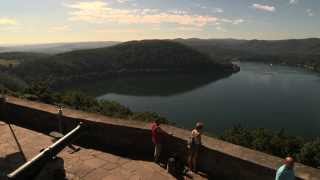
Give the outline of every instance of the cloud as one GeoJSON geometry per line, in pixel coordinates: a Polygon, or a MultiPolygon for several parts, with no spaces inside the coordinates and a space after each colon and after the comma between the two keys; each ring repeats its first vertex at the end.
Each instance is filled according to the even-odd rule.
{"type": "Polygon", "coordinates": [[[273,6],[267,5],[257,4],[253,4],[251,7],[258,10],[270,12],[273,12],[277,9],[273,6]]]}
{"type": "Polygon", "coordinates": [[[63,25],[59,26],[54,26],[49,28],[49,32],[64,32],[69,31],[72,29],[67,25],[63,25]]]}
{"type": "Polygon", "coordinates": [[[18,24],[16,20],[11,18],[1,17],[0,18],[0,25],[7,25],[11,26],[16,25],[18,24]]]}
{"type": "Polygon", "coordinates": [[[201,4],[197,3],[194,3],[194,7],[195,6],[201,9],[205,9],[214,13],[223,13],[224,11],[222,8],[214,7],[205,6],[201,4]]]}
{"type": "Polygon", "coordinates": [[[191,26],[202,27],[208,24],[218,21],[218,17],[210,16],[193,14],[189,14],[185,12],[161,11],[157,9],[124,9],[112,8],[108,3],[100,1],[89,1],[87,2],[76,2],[72,4],[66,4],[64,5],[72,10],[68,13],[70,14],[69,20],[74,21],[82,21],[90,23],[100,23],[100,24],[109,22],[113,23],[126,24],[151,24],[172,23],[180,25],[186,25],[191,26]]]}
{"type": "Polygon", "coordinates": [[[104,33],[102,34],[109,33],[118,33],[116,34],[125,33],[142,33],[145,31],[141,29],[127,29],[129,28],[123,29],[124,28],[120,29],[109,29],[111,28],[107,29],[107,28],[105,29],[98,29],[93,32],[98,33],[104,33]]]}
{"type": "Polygon", "coordinates": [[[228,23],[236,25],[240,24],[246,21],[242,20],[244,19],[232,19],[234,20],[230,19],[223,18],[219,20],[221,22],[228,23]]]}
{"type": "Polygon", "coordinates": [[[20,26],[0,26],[0,32],[4,32],[3,31],[12,33],[15,32],[20,32],[22,30],[20,26]]]}
{"type": "Polygon", "coordinates": [[[132,0],[115,0],[119,3],[126,3],[132,0]]]}
{"type": "Polygon", "coordinates": [[[193,31],[191,32],[199,31],[197,32],[203,31],[203,29],[198,27],[183,26],[178,27],[176,29],[180,31],[193,31]]]}
{"type": "Polygon", "coordinates": [[[223,13],[225,11],[221,8],[214,8],[213,7],[212,12],[217,13],[223,13]]]}
{"type": "Polygon", "coordinates": [[[216,30],[222,32],[226,32],[228,31],[220,26],[218,26],[217,25],[216,30]]]}
{"type": "Polygon", "coordinates": [[[300,1],[298,0],[290,0],[289,3],[292,4],[296,4],[300,1]]]}
{"type": "Polygon", "coordinates": [[[184,14],[188,14],[186,11],[174,9],[175,10],[170,10],[167,12],[175,14],[179,14],[183,15],[184,14]]]}
{"type": "Polygon", "coordinates": [[[314,17],[314,13],[312,9],[307,9],[306,11],[308,16],[312,17],[313,15],[314,17]]]}

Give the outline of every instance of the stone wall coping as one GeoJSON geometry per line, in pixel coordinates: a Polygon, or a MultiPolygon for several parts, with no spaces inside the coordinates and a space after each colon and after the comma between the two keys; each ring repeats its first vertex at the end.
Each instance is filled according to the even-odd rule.
{"type": "MultiPolygon", "coordinates": [[[[211,137],[203,135],[203,145],[208,148],[221,153],[226,154],[240,160],[246,161],[260,166],[268,168],[272,170],[276,170],[283,163],[283,159],[261,152],[257,151],[244,147],[236,145],[211,137]]],[[[122,126],[141,129],[150,130],[150,123],[138,121],[128,120],[113,118],[97,114],[80,111],[67,108],[63,108],[63,115],[66,117],[83,120],[85,122],[92,122],[101,123],[118,126],[122,126]]],[[[7,103],[29,108],[54,114],[58,114],[58,108],[52,105],[42,103],[18,98],[9,96],[7,98],[7,103]]],[[[308,179],[313,180],[320,179],[320,170],[318,169],[307,166],[300,163],[296,163],[295,172],[297,177],[304,179],[308,179]]],[[[164,130],[169,133],[172,133],[172,137],[173,136],[187,141],[190,136],[190,131],[172,126],[168,125],[161,125],[164,130]]]]}

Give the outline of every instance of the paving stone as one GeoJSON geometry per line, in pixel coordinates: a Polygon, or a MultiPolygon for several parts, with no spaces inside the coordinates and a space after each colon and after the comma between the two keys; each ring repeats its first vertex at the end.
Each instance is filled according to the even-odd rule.
{"type": "Polygon", "coordinates": [[[126,178],[122,177],[118,175],[111,175],[107,176],[101,179],[104,180],[129,180],[126,178]]]}
{"type": "Polygon", "coordinates": [[[82,178],[82,179],[87,180],[96,180],[103,179],[105,177],[110,175],[110,172],[102,168],[97,168],[99,169],[96,169],[82,178]]]}
{"type": "Polygon", "coordinates": [[[67,172],[66,173],[66,179],[71,180],[80,180],[80,177],[74,175],[74,174],[67,172]]]}
{"type": "MultiPolygon", "coordinates": [[[[72,168],[71,172],[72,172],[77,176],[81,178],[85,176],[94,170],[95,169],[88,166],[82,164],[78,166],[77,166],[73,168],[72,168]]],[[[65,170],[68,171],[68,169],[65,170]]]]}
{"type": "Polygon", "coordinates": [[[124,179],[128,179],[133,175],[135,174],[131,172],[129,172],[125,169],[120,167],[115,169],[114,169],[110,171],[110,174],[113,175],[120,176],[124,178],[124,179]]]}
{"type": "Polygon", "coordinates": [[[135,174],[134,176],[133,174],[133,176],[128,179],[130,180],[142,180],[144,179],[140,176],[135,174]]]}
{"type": "Polygon", "coordinates": [[[119,167],[119,165],[115,163],[107,162],[104,166],[100,167],[108,171],[112,170],[119,167]]]}
{"type": "Polygon", "coordinates": [[[102,166],[107,163],[107,162],[100,159],[94,158],[92,159],[91,159],[84,161],[84,162],[83,164],[91,168],[98,168],[102,166]]]}
{"type": "Polygon", "coordinates": [[[119,163],[117,162],[121,159],[117,156],[112,154],[104,153],[98,152],[100,153],[96,153],[92,156],[98,157],[97,158],[101,159],[114,163],[119,163]]]}
{"type": "Polygon", "coordinates": [[[84,155],[80,155],[79,158],[80,160],[85,161],[93,159],[95,159],[95,157],[89,154],[82,154],[84,155]]]}

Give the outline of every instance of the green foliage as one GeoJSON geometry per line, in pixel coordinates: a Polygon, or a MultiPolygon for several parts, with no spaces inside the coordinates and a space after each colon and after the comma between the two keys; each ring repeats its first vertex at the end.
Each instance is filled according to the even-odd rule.
{"type": "Polygon", "coordinates": [[[7,72],[1,72],[1,69],[0,71],[0,86],[2,86],[2,88],[6,88],[14,91],[18,91],[22,90],[27,86],[26,83],[17,77],[7,72]]]}
{"type": "Polygon", "coordinates": [[[86,110],[92,112],[99,104],[97,100],[81,92],[75,91],[69,91],[71,92],[67,92],[60,95],[60,99],[57,102],[68,106],[78,110],[86,110]]]}
{"type": "Polygon", "coordinates": [[[169,121],[155,113],[146,112],[138,113],[133,112],[128,108],[118,103],[113,101],[101,100],[97,100],[96,98],[89,96],[82,92],[76,91],[69,91],[62,93],[54,93],[50,90],[48,82],[34,82],[27,88],[19,94],[15,94],[18,96],[21,96],[30,100],[38,101],[61,106],[66,106],[77,110],[81,110],[89,112],[97,113],[108,116],[112,117],[137,120],[140,121],[151,122],[155,120],[159,120],[163,123],[169,123],[169,121]]]}
{"type": "Polygon", "coordinates": [[[62,104],[75,109],[98,113],[108,116],[115,117],[124,118],[128,118],[132,113],[129,109],[123,106],[116,102],[112,101],[101,100],[97,100],[93,97],[87,95],[81,92],[77,91],[68,91],[68,92],[61,94],[59,99],[56,103],[62,104]]]}
{"type": "Polygon", "coordinates": [[[285,135],[284,130],[282,130],[278,133],[273,133],[272,139],[269,141],[271,142],[266,145],[269,146],[269,150],[266,152],[282,157],[288,156],[288,155],[296,157],[304,143],[305,143],[305,140],[299,137],[296,137],[285,135]]]}
{"type": "Polygon", "coordinates": [[[314,167],[320,167],[320,139],[312,141],[307,141],[301,137],[297,137],[289,136],[285,134],[284,130],[282,130],[277,133],[261,128],[257,129],[251,129],[244,128],[238,125],[230,129],[226,130],[220,138],[223,140],[239,145],[281,157],[292,156],[301,162],[314,167]]]}
{"type": "Polygon", "coordinates": [[[225,131],[221,138],[222,139],[229,142],[239,145],[247,147],[250,147],[253,139],[251,134],[249,130],[244,128],[239,125],[237,125],[232,128],[225,131]]]}
{"type": "Polygon", "coordinates": [[[55,101],[55,99],[50,91],[49,86],[50,85],[46,82],[33,82],[32,84],[23,91],[24,97],[25,97],[30,100],[36,100],[47,103],[54,103],[55,101]]]}
{"type": "Polygon", "coordinates": [[[99,112],[102,114],[109,116],[117,117],[122,118],[126,118],[132,115],[132,113],[130,109],[126,107],[125,107],[120,104],[116,102],[112,101],[101,100],[100,102],[99,100],[100,106],[99,112]]]}
{"type": "Polygon", "coordinates": [[[300,153],[298,157],[301,162],[311,166],[318,167],[320,167],[320,139],[316,139],[316,140],[306,143],[302,148],[300,153]]]}
{"type": "Polygon", "coordinates": [[[165,124],[169,124],[169,121],[165,118],[160,116],[156,113],[152,112],[140,112],[136,113],[133,113],[132,119],[137,120],[148,122],[150,122],[154,121],[159,120],[160,123],[165,124]]]}
{"type": "Polygon", "coordinates": [[[259,128],[260,129],[256,129],[251,132],[248,132],[248,134],[250,134],[252,140],[251,144],[252,148],[261,151],[270,151],[268,145],[273,137],[272,133],[269,131],[265,129],[259,128]]]}

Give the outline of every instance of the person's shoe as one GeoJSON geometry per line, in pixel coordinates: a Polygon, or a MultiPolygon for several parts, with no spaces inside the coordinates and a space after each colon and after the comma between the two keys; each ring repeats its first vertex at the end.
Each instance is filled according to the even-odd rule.
{"type": "Polygon", "coordinates": [[[160,167],[164,168],[165,170],[166,168],[166,164],[160,163],[158,163],[160,167]]]}
{"type": "Polygon", "coordinates": [[[187,180],[188,179],[194,179],[194,172],[190,170],[186,173],[187,180]]]}
{"type": "Polygon", "coordinates": [[[193,171],[189,169],[186,173],[187,175],[191,175],[192,176],[193,175],[193,171]]]}
{"type": "Polygon", "coordinates": [[[156,160],[154,160],[154,164],[155,163],[159,165],[160,163],[160,161],[156,160]]]}
{"type": "Polygon", "coordinates": [[[194,172],[196,174],[198,174],[198,170],[195,169],[194,172]]]}

